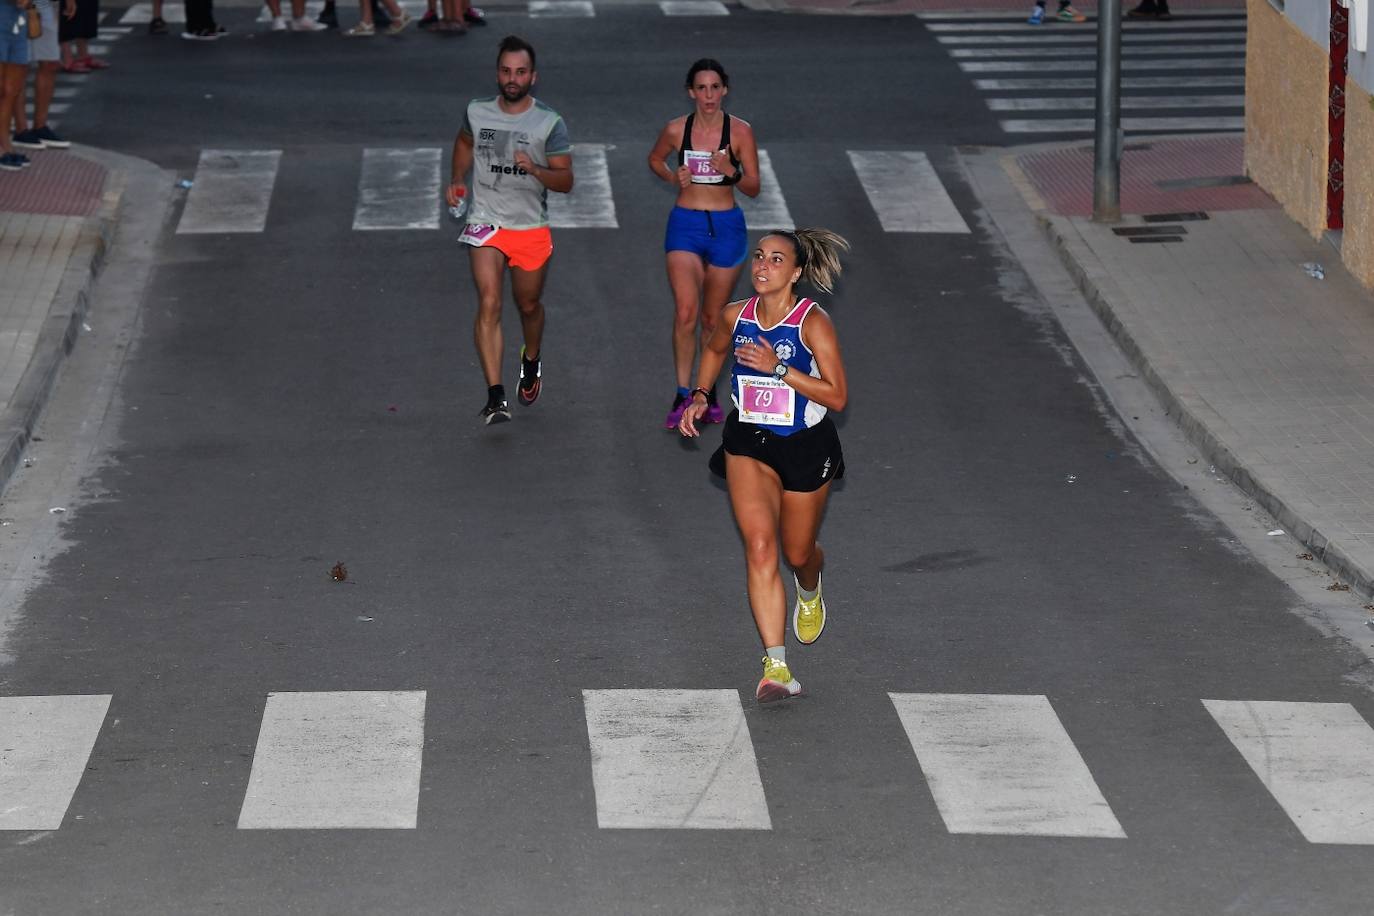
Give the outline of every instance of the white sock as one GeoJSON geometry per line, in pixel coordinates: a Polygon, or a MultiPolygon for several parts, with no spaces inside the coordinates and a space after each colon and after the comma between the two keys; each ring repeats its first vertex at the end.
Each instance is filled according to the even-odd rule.
{"type": "Polygon", "coordinates": [[[766,648],[766,653],[769,658],[773,659],[786,666],[785,646],[778,646],[766,648]]]}
{"type": "Polygon", "coordinates": [[[815,591],[808,591],[801,586],[799,580],[794,576],[794,581],[800,599],[808,602],[814,600],[819,593],[821,586],[820,579],[818,575],[817,585],[815,591]]]}

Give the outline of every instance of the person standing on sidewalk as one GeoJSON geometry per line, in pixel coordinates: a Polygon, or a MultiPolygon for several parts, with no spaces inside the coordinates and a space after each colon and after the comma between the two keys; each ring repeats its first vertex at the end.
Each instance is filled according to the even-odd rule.
{"type": "MultiPolygon", "coordinates": [[[[360,0],[360,21],[342,34],[348,37],[370,37],[376,34],[373,9],[371,0],[360,0]]],[[[400,7],[396,0],[382,0],[382,5],[390,17],[385,29],[386,34],[397,34],[406,28],[413,19],[400,7]]]]}
{"type": "Polygon", "coordinates": [[[498,96],[471,100],[453,147],[451,180],[445,195],[449,206],[468,205],[460,241],[469,246],[469,260],[479,301],[473,335],[488,391],[480,417],[486,425],[512,419],[501,378],[503,350],[501,319],[503,273],[509,268],[512,296],[520,313],[523,335],[517,393],[520,403],[529,407],[539,396],[542,384],[541,344],[545,320],[542,293],[553,248],[547,210],[547,192],[569,193],[573,187],[572,149],[565,123],[555,110],[529,95],[537,79],[535,49],[527,42],[512,34],[500,42],[497,64],[498,96]],[[470,190],[464,178],[471,168],[472,182],[470,190]]]}
{"type": "MultiPolygon", "coordinates": [[[[38,150],[49,148],[61,149],[70,147],[70,143],[57,134],[48,124],[47,120],[55,89],[56,75],[60,65],[56,0],[32,0],[41,20],[41,35],[30,40],[30,58],[34,71],[34,116],[32,126],[28,124],[23,90],[12,112],[15,128],[12,144],[23,149],[38,150]]],[[[70,18],[75,14],[75,0],[64,0],[63,16],[70,18]]]]}
{"type": "Polygon", "coordinates": [[[200,41],[215,41],[227,33],[215,22],[213,11],[213,0],[184,0],[186,24],[182,35],[182,39],[200,41]]]}
{"type": "Polygon", "coordinates": [[[63,16],[58,26],[62,67],[67,72],[83,73],[110,68],[109,62],[90,53],[89,42],[97,38],[100,18],[99,0],[76,0],[74,16],[63,16]]]}
{"type": "Polygon", "coordinates": [[[1167,0],[1144,0],[1139,5],[1127,11],[1127,18],[1138,19],[1170,20],[1172,17],[1169,9],[1167,0]]]}
{"type": "Polygon", "coordinates": [[[328,27],[307,16],[305,11],[306,7],[306,0],[290,0],[292,16],[289,20],[283,15],[282,0],[265,0],[267,6],[272,18],[269,27],[271,31],[284,31],[288,30],[306,32],[325,31],[328,27]]]}
{"type": "MultiPolygon", "coordinates": [[[[1081,13],[1071,6],[1069,0],[1059,0],[1058,10],[1055,18],[1060,21],[1079,23],[1086,21],[1086,16],[1081,13]]],[[[1033,25],[1039,25],[1044,22],[1046,14],[1046,0],[1036,0],[1031,14],[1027,21],[1033,25]]]]}
{"type": "MultiPolygon", "coordinates": [[[[735,187],[752,198],[761,192],[756,139],[749,123],[725,113],[723,107],[730,81],[721,63],[704,57],[689,68],[685,86],[695,106],[693,113],[673,119],[664,127],[648,157],[650,170],[677,189],[677,198],[668,220],[664,244],[667,274],[675,305],[672,339],[677,389],[663,428],[675,430],[690,399],[688,385],[700,341],[709,339],[736,284],[748,252],[745,219],[734,197],[735,187]],[[676,148],[677,168],[671,168],[665,160],[676,148]]],[[[703,423],[720,423],[724,416],[711,389],[703,423]]]]}
{"type": "Polygon", "coordinates": [[[796,598],[791,619],[794,635],[802,645],[816,642],[826,625],[826,609],[820,588],[824,555],[816,540],[832,481],[844,475],[844,461],[838,433],[827,412],[843,410],[847,402],[847,383],[835,330],[828,314],[815,301],[795,295],[799,282],[829,293],[841,270],[840,254],[850,246],[841,236],[822,228],[771,232],[758,242],[749,270],[756,296],[727,306],[702,352],[697,384],[678,427],[686,438],[699,435],[696,425],[708,409],[707,395],[733,346],[732,391],[735,407],[726,422],[720,446],[710,460],[711,470],[726,480],[734,515],[745,547],[749,602],[766,653],[755,697],[764,703],[799,695],[801,686],[788,667],[785,650],[786,592],[778,566],[779,547],[793,572],[796,598]]]}
{"type": "Polygon", "coordinates": [[[9,128],[15,105],[23,105],[22,94],[29,62],[29,45],[26,10],[32,0],[0,0],[0,171],[18,171],[29,164],[28,157],[15,151],[11,145],[9,128]]]}

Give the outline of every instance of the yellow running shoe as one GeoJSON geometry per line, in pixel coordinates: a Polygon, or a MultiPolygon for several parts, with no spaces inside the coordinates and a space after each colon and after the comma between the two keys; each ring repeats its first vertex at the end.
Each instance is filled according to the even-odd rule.
{"type": "Polygon", "coordinates": [[[821,581],[819,575],[816,590],[816,597],[809,601],[801,599],[801,588],[794,573],[794,582],[797,592],[797,597],[792,617],[793,632],[799,642],[810,645],[819,638],[826,624],[826,611],[821,588],[821,581]]]}
{"type": "Polygon", "coordinates": [[[801,683],[793,677],[787,665],[768,656],[763,656],[763,675],[756,689],[756,699],[761,703],[776,701],[795,696],[801,693],[801,683]]]}

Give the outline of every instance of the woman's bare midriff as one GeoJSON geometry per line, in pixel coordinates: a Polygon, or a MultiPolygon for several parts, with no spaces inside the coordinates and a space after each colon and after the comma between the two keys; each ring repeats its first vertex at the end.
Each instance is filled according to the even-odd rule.
{"type": "Polygon", "coordinates": [[[735,203],[733,191],[729,186],[705,184],[694,184],[680,191],[675,204],[680,208],[708,211],[728,211],[734,209],[735,203]]]}

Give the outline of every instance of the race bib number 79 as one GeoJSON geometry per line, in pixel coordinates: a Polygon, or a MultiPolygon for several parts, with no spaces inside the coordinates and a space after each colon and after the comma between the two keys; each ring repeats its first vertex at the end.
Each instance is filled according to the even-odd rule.
{"type": "Polygon", "coordinates": [[[791,426],[795,415],[795,391],[782,380],[771,377],[740,375],[738,379],[737,401],[739,408],[739,419],[744,422],[766,425],[791,426]]]}

